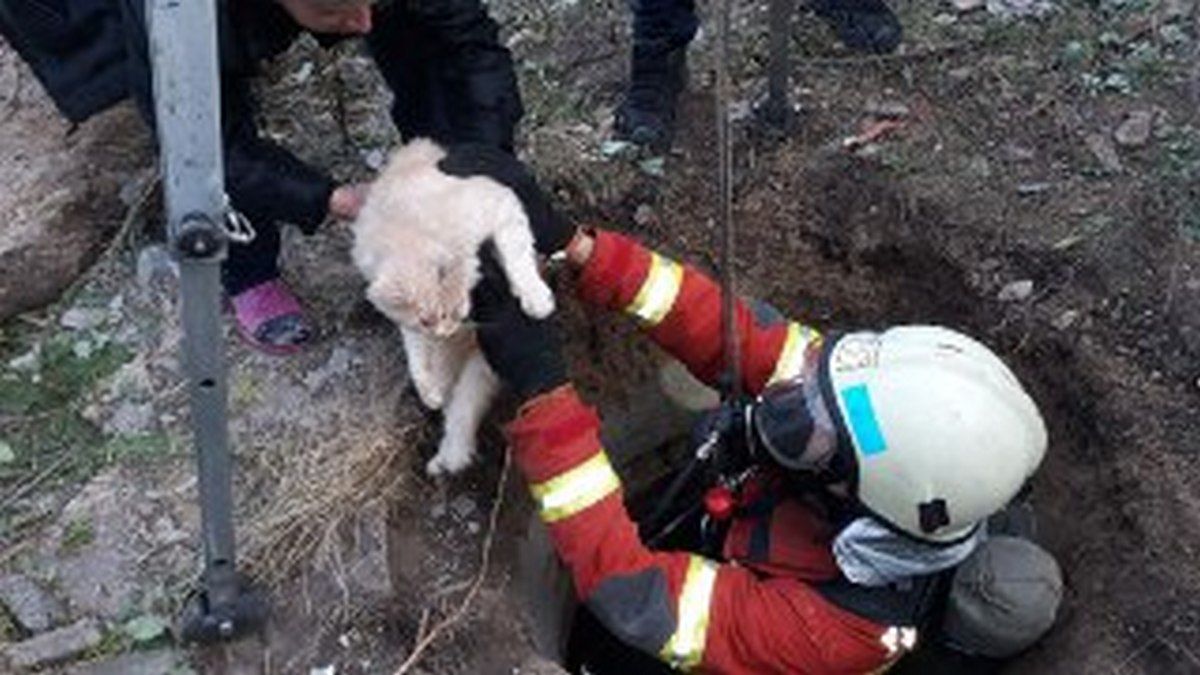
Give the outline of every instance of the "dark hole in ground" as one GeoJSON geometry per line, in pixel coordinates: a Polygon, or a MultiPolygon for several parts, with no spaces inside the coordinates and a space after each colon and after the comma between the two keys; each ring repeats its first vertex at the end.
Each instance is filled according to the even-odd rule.
{"type": "MultiPolygon", "coordinates": [[[[1187,665],[1186,633],[1162,631],[1162,622],[1184,610],[1162,604],[1192,582],[1170,570],[1171,551],[1161,550],[1163,535],[1145,522],[1165,506],[1148,501],[1157,453],[1178,450],[1150,432],[1134,440],[1130,417],[1139,414],[1138,403],[1119,398],[1122,386],[1154,369],[1153,361],[1123,362],[1124,377],[1096,344],[1070,337],[1035,315],[1037,298],[1021,306],[1000,303],[973,278],[981,261],[990,256],[1034,279],[1042,293],[1070,283],[1073,271],[1060,254],[1021,244],[1000,245],[950,221],[938,205],[913,199],[871,166],[840,157],[815,168],[787,165],[795,159],[780,157],[764,162],[763,174],[793,176],[780,182],[746,180],[739,198],[739,283],[743,294],[775,301],[785,313],[828,329],[880,328],[901,323],[937,323],[962,330],[990,345],[1011,365],[1039,405],[1051,434],[1050,450],[1033,484],[1039,522],[1038,540],[1055,554],[1066,576],[1066,596],[1058,625],[1045,641],[1012,663],[1006,672],[1083,672],[1085,663],[1121,668],[1147,660],[1175,659],[1176,667],[1187,665]],[[1130,477],[1146,473],[1146,484],[1130,477]]],[[[684,259],[712,265],[715,234],[707,223],[713,210],[709,176],[699,170],[672,183],[660,202],[661,218],[644,226],[638,235],[650,244],[684,259]]],[[[590,367],[599,373],[624,372],[628,351],[603,344],[592,328],[590,352],[601,355],[590,367]]],[[[1187,412],[1164,405],[1161,417],[1165,426],[1187,412]]],[[[628,225],[630,202],[611,220],[628,225]]],[[[659,401],[633,399],[622,405],[655,407],[659,401]]],[[[1100,342],[1108,336],[1100,325],[1092,337],[1100,342]]]]}
{"type": "MultiPolygon", "coordinates": [[[[828,308],[834,326],[884,327],[895,322],[939,323],[980,335],[994,326],[995,309],[978,301],[959,267],[939,253],[913,243],[882,241],[866,250],[853,251],[843,238],[854,231],[844,218],[825,218],[823,225],[838,228],[833,237],[823,232],[807,234],[798,250],[789,251],[788,260],[812,282],[798,284],[803,290],[791,307],[794,316],[804,316],[806,307],[828,308]]],[[[1037,479],[1037,486],[1059,484],[1058,475],[1084,462],[1100,468],[1108,456],[1096,433],[1092,403],[1094,386],[1086,375],[1078,371],[1071,348],[1052,336],[1025,335],[1019,353],[1010,345],[995,344],[1033,393],[1053,434],[1050,454],[1037,479]],[[1046,363],[1055,363],[1054,369],[1041,367],[1046,363]]],[[[1077,495],[1056,489],[1034,491],[1040,513],[1041,539],[1055,549],[1068,548],[1077,535],[1071,520],[1059,515],[1073,511],[1077,495]]],[[[1090,489],[1093,504],[1106,503],[1099,511],[1111,511],[1111,502],[1103,496],[1121,489],[1098,473],[1090,489]]],[[[572,639],[576,645],[592,645],[597,627],[593,621],[583,621],[572,639]]],[[[1069,585],[1074,574],[1064,559],[1064,569],[1069,585]]],[[[830,192],[841,203],[844,196],[835,189],[830,192]]],[[[1126,546],[1138,546],[1133,532],[1126,546]]],[[[1023,671],[1019,661],[1012,666],[1015,673],[1023,671]]],[[[653,401],[636,401],[635,405],[654,405],[653,401]]],[[[1119,513],[1110,516],[1120,521],[1119,513]]]]}

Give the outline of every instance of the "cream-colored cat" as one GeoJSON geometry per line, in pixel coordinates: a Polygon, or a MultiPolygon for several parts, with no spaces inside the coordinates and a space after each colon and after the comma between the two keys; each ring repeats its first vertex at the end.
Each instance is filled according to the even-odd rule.
{"type": "Polygon", "coordinates": [[[353,260],[368,281],[367,298],[400,328],[410,373],[422,403],[432,409],[444,409],[444,430],[437,454],[426,466],[428,474],[456,473],[469,465],[475,450],[475,435],[499,385],[476,345],[473,330],[463,324],[470,312],[470,290],[479,278],[477,250],[489,238],[494,241],[500,264],[524,312],[538,319],[552,314],[555,305],[552,291],[540,277],[532,232],[522,204],[510,189],[485,176],[462,178],[444,174],[436,165],[447,153],[431,140],[416,139],[397,150],[371,188],[354,226],[353,260]]]}

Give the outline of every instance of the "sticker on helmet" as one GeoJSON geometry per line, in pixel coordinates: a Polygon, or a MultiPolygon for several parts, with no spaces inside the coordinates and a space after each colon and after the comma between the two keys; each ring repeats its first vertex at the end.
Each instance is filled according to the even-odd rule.
{"type": "Polygon", "coordinates": [[[877,367],[879,363],[880,342],[876,336],[849,336],[841,341],[837,346],[832,356],[831,367],[836,372],[843,373],[857,370],[877,367]]]}

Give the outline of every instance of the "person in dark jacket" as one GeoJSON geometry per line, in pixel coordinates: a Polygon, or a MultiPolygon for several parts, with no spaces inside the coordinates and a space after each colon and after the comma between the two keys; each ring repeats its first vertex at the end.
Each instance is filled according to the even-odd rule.
{"type": "MultiPolygon", "coordinates": [[[[396,96],[391,115],[404,138],[426,136],[443,143],[478,142],[512,151],[514,129],[522,112],[511,56],[498,39],[498,29],[480,0],[410,0],[375,4],[370,0],[218,0],[226,188],[233,206],[253,223],[258,236],[248,245],[231,245],[222,278],[241,334],[255,346],[271,353],[294,353],[313,332],[296,298],[279,277],[280,223],[292,223],[309,234],[328,218],[352,219],[364,196],[360,186],[336,186],[325,172],[308,165],[258,133],[249,81],[261,60],[284,51],[303,30],[325,43],[347,36],[363,35],[368,49],[396,96]]],[[[63,114],[73,122],[82,121],[130,96],[153,127],[153,107],[144,0],[0,0],[0,32],[30,65],[63,114]]]]}
{"type": "MultiPolygon", "coordinates": [[[[637,144],[661,150],[669,146],[673,132],[676,101],[686,84],[686,48],[696,34],[700,24],[696,13],[695,0],[628,0],[633,17],[633,44],[629,84],[624,99],[616,111],[614,127],[618,136],[637,144]]],[[[845,46],[854,51],[868,53],[888,53],[894,51],[901,41],[902,28],[896,16],[882,0],[810,0],[807,6],[828,24],[845,46]]]]}

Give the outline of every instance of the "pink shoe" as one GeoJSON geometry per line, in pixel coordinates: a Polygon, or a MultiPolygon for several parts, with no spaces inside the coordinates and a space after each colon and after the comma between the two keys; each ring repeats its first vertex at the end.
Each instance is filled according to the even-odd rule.
{"type": "Polygon", "coordinates": [[[313,331],[298,300],[283,281],[277,278],[257,285],[230,298],[239,335],[254,348],[272,355],[288,355],[298,353],[311,337],[313,331]]]}

